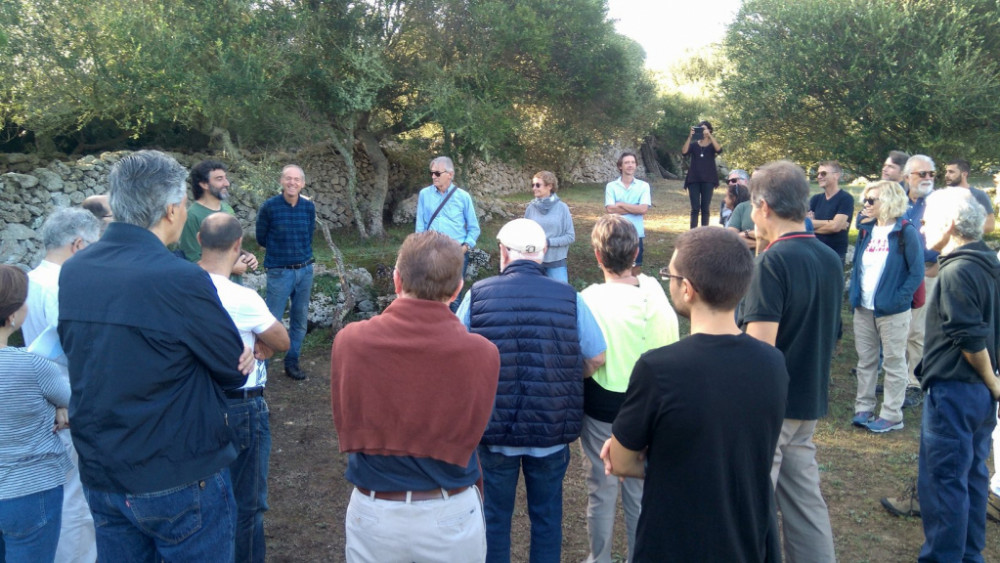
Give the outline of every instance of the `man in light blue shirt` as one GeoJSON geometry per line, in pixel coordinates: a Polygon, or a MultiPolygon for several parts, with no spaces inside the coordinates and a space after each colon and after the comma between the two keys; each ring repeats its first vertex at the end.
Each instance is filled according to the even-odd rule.
{"type": "Polygon", "coordinates": [[[431,160],[430,167],[432,185],[424,188],[419,192],[416,216],[416,233],[432,230],[447,235],[462,245],[465,256],[462,273],[464,279],[469,252],[476,244],[480,231],[473,201],[469,193],[453,184],[454,168],[452,160],[444,155],[431,160]]]}
{"type": "Polygon", "coordinates": [[[631,274],[638,275],[641,271],[644,248],[644,216],[651,204],[650,185],[644,181],[634,178],[637,167],[637,158],[634,152],[624,152],[619,158],[617,164],[622,176],[606,185],[605,196],[606,213],[622,215],[631,222],[636,229],[639,237],[639,251],[631,274]]]}

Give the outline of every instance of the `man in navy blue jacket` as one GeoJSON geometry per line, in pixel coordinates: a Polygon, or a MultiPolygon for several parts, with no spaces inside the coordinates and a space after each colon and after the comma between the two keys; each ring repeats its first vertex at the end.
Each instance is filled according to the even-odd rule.
{"type": "Polygon", "coordinates": [[[157,151],[139,151],[117,162],[109,175],[110,203],[115,219],[101,239],[64,264],[60,275],[59,334],[68,359],[72,393],[70,408],[73,440],[79,454],[81,479],[97,528],[98,558],[103,561],[232,561],[236,509],[227,468],[236,455],[226,417],[224,391],[242,386],[253,364],[252,350],[244,346],[206,271],[176,256],[165,247],[178,240],[186,219],[186,170],[173,159],[157,151]]]}
{"type": "Polygon", "coordinates": [[[600,328],[583,299],[571,286],[547,277],[541,265],[546,248],[546,236],[540,224],[528,219],[514,219],[498,231],[501,275],[477,282],[465,296],[456,314],[471,331],[486,337],[500,349],[501,367],[493,413],[478,449],[484,477],[484,506],[487,534],[487,563],[510,562],[510,533],[519,473],[524,471],[531,528],[530,559],[533,563],[557,563],[561,560],[562,484],[570,457],[568,445],[580,435],[583,417],[583,379],[592,375],[603,364],[606,345],[600,328]]]}

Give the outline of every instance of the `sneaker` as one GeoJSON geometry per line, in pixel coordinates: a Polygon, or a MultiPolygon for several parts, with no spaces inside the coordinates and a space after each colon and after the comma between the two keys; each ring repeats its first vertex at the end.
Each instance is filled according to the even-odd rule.
{"type": "Polygon", "coordinates": [[[921,405],[923,400],[923,393],[921,387],[909,386],[906,388],[904,401],[902,404],[902,408],[909,408],[921,405]]]}
{"type": "Polygon", "coordinates": [[[921,515],[915,479],[906,488],[900,496],[896,497],[882,497],[881,502],[882,506],[893,515],[903,517],[920,517],[921,515]]]}
{"type": "Polygon", "coordinates": [[[1000,523],[1000,496],[990,490],[988,497],[988,500],[986,514],[989,520],[1000,523]]]}
{"type": "Polygon", "coordinates": [[[870,422],[865,427],[870,431],[874,433],[885,433],[890,431],[903,429],[904,425],[902,420],[894,422],[880,417],[870,422]]]}
{"type": "Polygon", "coordinates": [[[852,420],[852,424],[855,426],[865,428],[874,418],[874,413],[870,411],[865,411],[856,413],[852,420]]]}

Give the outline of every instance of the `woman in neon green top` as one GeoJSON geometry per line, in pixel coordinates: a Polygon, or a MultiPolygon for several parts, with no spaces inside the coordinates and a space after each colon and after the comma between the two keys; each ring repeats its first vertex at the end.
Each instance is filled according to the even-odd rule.
{"type": "MultiPolygon", "coordinates": [[[[622,404],[634,364],[640,355],[649,350],[676,342],[679,337],[677,317],[669,302],[659,281],[643,274],[632,276],[632,267],[639,248],[637,232],[631,223],[619,215],[605,215],[598,220],[592,232],[591,239],[596,259],[606,282],[588,287],[581,294],[602,329],[607,345],[605,364],[590,378],[585,380],[583,429],[581,436],[589,493],[587,520],[591,551],[588,561],[610,563],[616,501],[618,494],[619,478],[605,475],[600,449],[612,433],[612,423],[622,404]]],[[[630,555],[633,551],[643,483],[641,479],[627,478],[621,485],[630,555]]]]}

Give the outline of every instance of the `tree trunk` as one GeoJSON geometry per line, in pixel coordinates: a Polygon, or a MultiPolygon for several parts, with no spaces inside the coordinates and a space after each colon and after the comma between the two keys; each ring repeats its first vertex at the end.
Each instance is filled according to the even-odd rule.
{"type": "MultiPolygon", "coordinates": [[[[343,303],[339,306],[335,315],[332,328],[335,335],[344,325],[344,319],[353,309],[355,305],[353,294],[350,289],[347,279],[343,256],[339,249],[333,241],[329,228],[324,220],[317,220],[317,224],[320,228],[327,243],[331,250],[336,267],[337,273],[341,283],[341,288],[345,298],[343,303]]],[[[336,300],[336,296],[332,297],[336,300]]]]}
{"type": "Polygon", "coordinates": [[[368,210],[368,226],[370,235],[374,237],[381,237],[385,234],[383,224],[383,211],[388,189],[389,164],[387,158],[374,134],[363,125],[356,133],[357,137],[374,169],[374,187],[369,199],[370,203],[368,210]]]}
{"type": "Polygon", "coordinates": [[[654,174],[662,178],[677,179],[676,175],[663,168],[659,163],[654,149],[651,143],[651,137],[647,137],[642,144],[640,151],[647,173],[652,177],[654,174]]]}
{"type": "Polygon", "coordinates": [[[331,136],[331,140],[335,148],[341,155],[347,169],[347,192],[348,202],[361,238],[365,239],[369,238],[365,225],[365,221],[358,204],[357,189],[357,175],[356,164],[353,156],[354,132],[353,127],[344,131],[343,139],[335,134],[331,136]]]}
{"type": "Polygon", "coordinates": [[[243,166],[251,166],[251,163],[244,158],[242,154],[232,141],[230,133],[227,129],[219,127],[213,127],[209,133],[210,139],[210,144],[213,148],[222,152],[223,156],[233,163],[243,166]]]}

